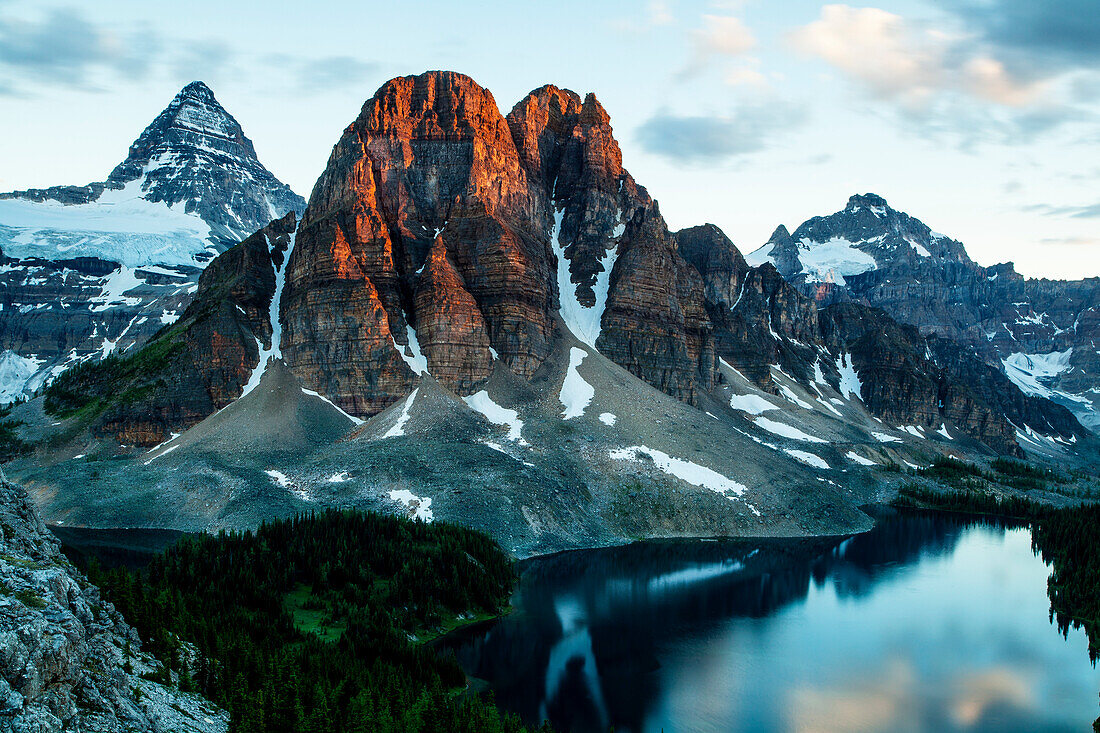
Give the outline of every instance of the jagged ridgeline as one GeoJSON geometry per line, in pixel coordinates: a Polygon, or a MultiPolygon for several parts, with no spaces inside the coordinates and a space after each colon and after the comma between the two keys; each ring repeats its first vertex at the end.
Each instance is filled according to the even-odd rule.
{"type": "MultiPolygon", "coordinates": [[[[1093,438],[1064,407],[1020,389],[994,365],[945,336],[925,333],[858,299],[814,300],[769,261],[753,266],[713,224],[670,232],[657,204],[624,167],[608,114],[596,98],[549,85],[533,90],[503,115],[491,93],[460,73],[432,72],[389,80],[368,100],[337,142],[300,218],[288,213],[216,257],[203,272],[189,306],[146,344],[58,377],[41,401],[13,412],[37,437],[41,449],[10,464],[12,475],[43,486],[43,511],[70,522],[140,524],[195,529],[254,526],[265,518],[331,505],[403,512],[483,528],[518,555],[645,537],[857,532],[871,521],[858,507],[876,499],[882,467],[919,467],[943,452],[988,458],[1031,452],[1077,465],[1091,460],[1093,438]]],[[[899,216],[899,231],[913,238],[925,230],[899,216]]]]}
{"type": "MultiPolygon", "coordinates": [[[[153,446],[239,397],[259,362],[258,343],[279,353],[295,376],[354,417],[369,417],[410,393],[425,370],[460,395],[476,393],[488,380],[495,360],[523,379],[532,379],[552,350],[557,325],[656,388],[693,404],[720,382],[721,359],[767,390],[774,390],[771,365],[779,365],[800,381],[811,382],[817,369],[839,386],[836,354],[847,353],[863,379],[873,415],[935,431],[945,418],[998,452],[1019,453],[1014,426],[1029,425],[1071,439],[1081,428],[1062,410],[1041,400],[1000,396],[1017,392],[1006,379],[969,380],[964,355],[962,368],[940,368],[919,333],[902,330],[880,313],[856,304],[820,313],[768,263],[752,269],[718,228],[709,225],[671,234],[653,201],[625,170],[606,113],[596,99],[549,86],[534,91],[503,118],[491,94],[460,74],[435,72],[394,80],[381,87],[337,144],[314,191],[283,270],[284,244],[259,234],[214,264],[196,296],[203,312],[217,306],[222,318],[208,321],[193,335],[194,319],[160,335],[137,365],[167,368],[175,379],[151,390],[116,367],[85,370],[50,391],[49,405],[65,415],[73,401],[60,393],[74,390],[115,400],[95,428],[124,442],[153,446]],[[167,341],[186,344],[185,371],[178,373],[179,359],[161,359],[167,341]],[[276,272],[285,280],[276,309],[270,309],[276,272]]],[[[290,234],[294,223],[282,222],[271,233],[290,234]]]]}
{"type": "MultiPolygon", "coordinates": [[[[891,207],[881,195],[852,195],[843,211],[808,219],[792,233],[781,225],[766,244],[747,258],[755,265],[771,261],[787,280],[820,305],[841,301],[855,301],[880,307],[898,321],[918,327],[923,335],[933,334],[957,343],[1009,377],[1026,395],[1050,399],[1068,408],[1089,429],[1100,426],[1095,387],[1100,383],[1100,278],[1071,281],[1027,279],[1015,271],[1011,262],[982,267],[970,259],[962,243],[891,207]]],[[[1044,420],[1033,415],[1022,422],[1039,430],[1044,420]]],[[[1057,434],[1068,435],[1063,425],[1055,425],[1057,434]]],[[[1012,419],[1019,428],[1020,414],[1012,419]]]]}

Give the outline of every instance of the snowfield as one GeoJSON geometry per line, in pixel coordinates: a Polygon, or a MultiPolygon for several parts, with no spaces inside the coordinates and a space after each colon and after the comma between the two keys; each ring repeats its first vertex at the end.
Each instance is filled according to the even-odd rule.
{"type": "Polygon", "coordinates": [[[759,415],[767,411],[780,409],[779,408],[759,395],[751,394],[744,395],[732,395],[730,398],[730,407],[734,409],[754,415],[759,415]]]}
{"type": "Polygon", "coordinates": [[[753,422],[759,427],[767,431],[779,436],[810,443],[827,443],[825,440],[808,434],[792,426],[763,417],[756,417],[753,422]]]}
{"type": "Polygon", "coordinates": [[[143,176],[119,190],[106,189],[98,200],[85,204],[65,205],[56,201],[35,202],[23,199],[0,199],[0,247],[7,256],[21,259],[35,257],[49,260],[94,257],[132,267],[152,264],[201,266],[206,263],[195,257],[209,252],[210,227],[198,216],[184,213],[182,206],[170,207],[163,203],[154,203],[142,198],[143,176]]]}
{"type": "Polygon", "coordinates": [[[418,497],[410,491],[406,489],[400,489],[398,490],[392,490],[388,493],[390,499],[403,505],[412,511],[413,517],[426,523],[431,523],[434,518],[434,514],[431,508],[432,500],[430,497],[418,497]]]}

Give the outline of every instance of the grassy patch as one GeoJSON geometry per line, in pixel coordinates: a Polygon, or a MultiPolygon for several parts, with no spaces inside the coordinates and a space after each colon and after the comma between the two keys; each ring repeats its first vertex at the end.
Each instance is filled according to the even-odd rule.
{"type": "Polygon", "coordinates": [[[304,584],[300,584],[284,597],[284,606],[292,618],[296,629],[304,633],[313,634],[327,642],[336,642],[347,628],[346,621],[334,620],[326,604],[314,596],[310,588],[304,584]]]}

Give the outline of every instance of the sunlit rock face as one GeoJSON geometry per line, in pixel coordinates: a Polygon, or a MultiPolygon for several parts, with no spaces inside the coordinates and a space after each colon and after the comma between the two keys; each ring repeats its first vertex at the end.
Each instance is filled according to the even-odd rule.
{"type": "Polygon", "coordinates": [[[692,399],[697,379],[707,385],[714,375],[713,347],[698,273],[681,259],[653,200],[623,169],[607,113],[592,94],[583,100],[572,92],[549,86],[532,91],[504,119],[490,93],[465,76],[448,71],[388,81],[368,103],[337,144],[313,192],[292,254],[282,312],[285,323],[283,354],[294,372],[354,415],[371,415],[409,392],[417,374],[416,354],[422,353],[432,373],[463,394],[477,388],[488,375],[486,354],[496,353],[503,365],[522,378],[530,378],[550,353],[558,314],[572,333],[655,386],[677,396],[692,399]]]}

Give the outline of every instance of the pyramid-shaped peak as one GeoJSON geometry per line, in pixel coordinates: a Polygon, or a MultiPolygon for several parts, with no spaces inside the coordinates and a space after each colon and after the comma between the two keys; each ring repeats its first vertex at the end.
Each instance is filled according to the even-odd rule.
{"type": "Polygon", "coordinates": [[[772,243],[778,242],[790,239],[790,233],[786,226],[781,223],[773,232],[768,241],[772,243]]]}
{"type": "Polygon", "coordinates": [[[886,200],[882,197],[873,193],[867,193],[865,194],[857,194],[850,197],[846,209],[853,210],[862,207],[872,208],[870,207],[886,208],[888,205],[886,200]]]}
{"type": "Polygon", "coordinates": [[[186,85],[176,96],[176,101],[181,101],[191,99],[197,100],[207,104],[218,104],[211,89],[202,80],[196,80],[186,85]]]}

